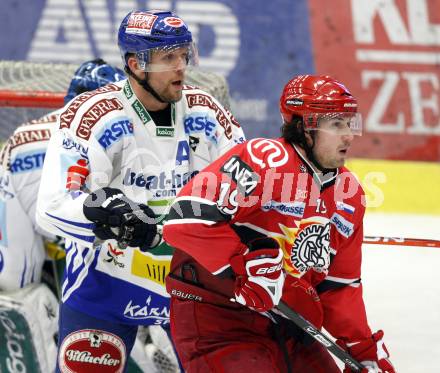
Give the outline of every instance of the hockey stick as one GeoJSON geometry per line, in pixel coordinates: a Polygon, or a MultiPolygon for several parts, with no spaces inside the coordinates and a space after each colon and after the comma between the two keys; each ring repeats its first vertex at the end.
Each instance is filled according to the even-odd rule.
{"type": "Polygon", "coordinates": [[[427,247],[440,247],[440,240],[429,239],[407,238],[375,236],[364,236],[363,244],[393,245],[408,246],[427,247]]]}
{"type": "Polygon", "coordinates": [[[280,311],[299,327],[325,347],[326,349],[348,366],[355,372],[359,372],[366,367],[361,364],[355,359],[347,352],[339,346],[323,333],[315,327],[308,321],[299,314],[290,308],[287,304],[282,301],[280,301],[277,307],[280,311]]]}

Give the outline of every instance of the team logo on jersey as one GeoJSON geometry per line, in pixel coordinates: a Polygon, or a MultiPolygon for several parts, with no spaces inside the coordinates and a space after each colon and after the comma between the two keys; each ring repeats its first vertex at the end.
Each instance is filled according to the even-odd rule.
{"type": "Polygon", "coordinates": [[[165,306],[159,307],[151,305],[152,298],[150,296],[146,299],[145,304],[136,304],[131,299],[126,306],[123,314],[125,318],[139,320],[154,319],[156,324],[164,325],[169,323],[169,318],[170,314],[169,312],[169,308],[165,306]]]}
{"type": "Polygon", "coordinates": [[[259,179],[259,175],[254,172],[252,168],[237,156],[233,156],[221,167],[220,171],[230,176],[231,179],[236,183],[239,193],[245,196],[248,196],[254,191],[258,184],[259,179]]]}
{"type": "Polygon", "coordinates": [[[342,235],[347,238],[351,236],[352,235],[354,231],[354,224],[348,221],[343,217],[337,213],[333,213],[333,214],[330,220],[332,224],[336,227],[337,231],[342,235]]]}
{"type": "Polygon", "coordinates": [[[263,168],[267,166],[271,168],[278,167],[283,165],[287,163],[288,159],[288,154],[286,150],[282,144],[278,141],[269,139],[258,138],[250,140],[247,144],[247,150],[253,162],[259,165],[263,168]]]}
{"type": "Polygon", "coordinates": [[[300,227],[292,247],[290,259],[291,263],[296,270],[301,273],[305,273],[312,268],[316,271],[321,272],[327,271],[330,261],[330,223],[327,222],[326,224],[312,223],[300,227]]]}
{"type": "Polygon", "coordinates": [[[72,333],[65,337],[61,344],[58,361],[61,372],[66,373],[72,373],[80,371],[96,371],[108,373],[118,373],[122,372],[125,364],[126,356],[126,348],[124,342],[116,335],[105,331],[88,329],[84,329],[72,333]]]}

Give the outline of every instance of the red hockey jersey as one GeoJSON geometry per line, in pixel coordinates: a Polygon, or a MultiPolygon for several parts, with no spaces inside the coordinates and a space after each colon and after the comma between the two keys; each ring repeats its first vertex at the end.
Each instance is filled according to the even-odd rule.
{"type": "MultiPolygon", "coordinates": [[[[259,237],[268,236],[277,240],[284,253],[284,265],[287,275],[285,290],[300,277],[317,290],[321,301],[323,325],[334,337],[354,341],[369,337],[371,333],[367,322],[360,279],[361,271],[361,246],[363,238],[364,193],[357,179],[344,167],[325,174],[318,174],[298,149],[281,139],[259,139],[253,139],[235,147],[206,168],[184,187],[171,207],[168,220],[164,228],[164,238],[171,245],[177,248],[171,268],[182,262],[181,255],[188,255],[212,274],[219,275],[230,270],[229,260],[232,256],[247,251],[247,243],[259,237]]],[[[286,295],[285,299],[306,318],[316,320],[307,307],[295,306],[295,299],[286,295]]],[[[219,289],[223,280],[219,277],[219,285],[219,289]]]]}

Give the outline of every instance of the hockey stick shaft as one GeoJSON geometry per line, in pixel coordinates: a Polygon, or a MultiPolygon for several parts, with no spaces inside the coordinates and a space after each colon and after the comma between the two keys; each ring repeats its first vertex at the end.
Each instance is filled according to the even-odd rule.
{"type": "Polygon", "coordinates": [[[429,239],[409,238],[390,237],[378,236],[365,236],[363,242],[365,244],[391,245],[406,246],[429,247],[440,247],[440,240],[429,239]]]}
{"type": "Polygon", "coordinates": [[[299,314],[290,308],[287,304],[282,301],[280,301],[277,307],[280,311],[299,327],[308,334],[316,340],[322,345],[330,352],[348,366],[354,371],[359,372],[365,367],[361,364],[348,353],[334,342],[322,332],[316,328],[308,321],[299,314]]]}

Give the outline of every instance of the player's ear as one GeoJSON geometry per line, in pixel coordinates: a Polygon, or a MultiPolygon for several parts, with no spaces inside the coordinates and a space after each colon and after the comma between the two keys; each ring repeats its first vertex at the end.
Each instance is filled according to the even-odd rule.
{"type": "Polygon", "coordinates": [[[304,131],[304,135],[308,145],[311,146],[313,146],[314,141],[309,131],[304,131]]]}
{"type": "Polygon", "coordinates": [[[143,71],[139,68],[139,64],[137,59],[134,54],[127,56],[127,65],[132,72],[137,76],[139,76],[139,74],[143,71]]]}

